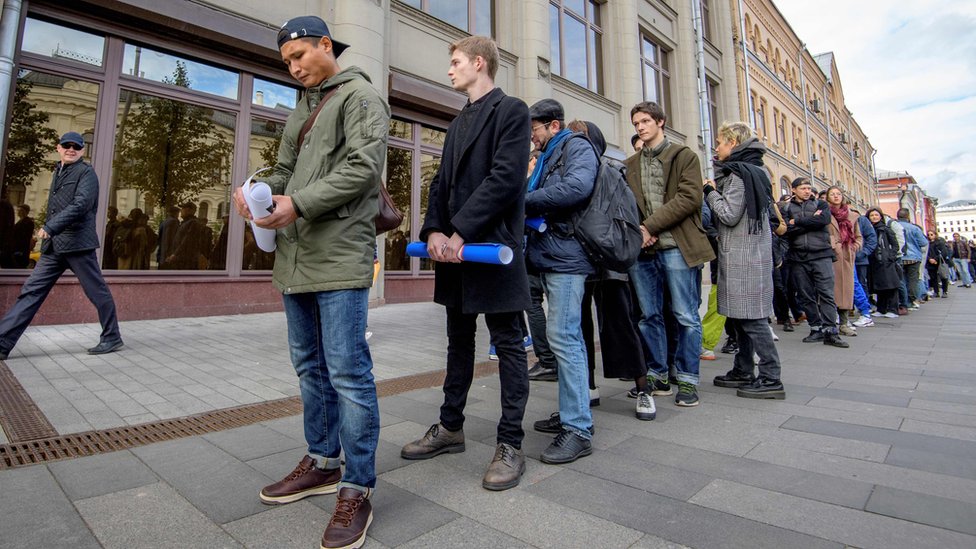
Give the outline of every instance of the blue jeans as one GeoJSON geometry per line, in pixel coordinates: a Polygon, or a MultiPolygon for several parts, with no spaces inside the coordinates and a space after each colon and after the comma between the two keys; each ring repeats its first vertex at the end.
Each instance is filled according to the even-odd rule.
{"type": "Polygon", "coordinates": [[[679,249],[674,248],[660,251],[649,257],[640,257],[628,273],[636,291],[642,313],[639,328],[649,350],[648,363],[649,374],[662,381],[668,381],[668,343],[663,313],[665,285],[670,293],[670,306],[678,325],[674,363],[677,380],[697,385],[699,381],[699,357],[702,340],[702,327],[698,309],[700,302],[699,278],[701,266],[688,267],[679,249]]]}
{"type": "Polygon", "coordinates": [[[864,316],[869,317],[871,314],[871,307],[870,302],[861,284],[860,280],[855,271],[854,280],[854,303],[856,307],[861,313],[864,316]]]}
{"type": "Polygon", "coordinates": [[[589,402],[589,390],[587,358],[581,325],[581,309],[586,275],[555,273],[541,273],[541,279],[548,303],[547,326],[547,337],[558,366],[558,391],[560,420],[563,428],[574,432],[585,439],[591,439],[592,417],[589,402]]]}
{"type": "Polygon", "coordinates": [[[303,407],[304,429],[309,455],[329,467],[338,466],[340,451],[344,450],[346,465],[340,485],[364,491],[376,486],[375,455],[378,442],[380,418],[370,352],[365,339],[368,303],[368,288],[283,295],[283,299],[288,328],[288,339],[291,359],[299,378],[303,407]]]}
{"type": "Polygon", "coordinates": [[[968,265],[969,260],[967,259],[953,258],[952,260],[956,270],[959,274],[959,278],[963,283],[964,285],[968,285],[972,284],[972,279],[969,272],[968,265]]]}

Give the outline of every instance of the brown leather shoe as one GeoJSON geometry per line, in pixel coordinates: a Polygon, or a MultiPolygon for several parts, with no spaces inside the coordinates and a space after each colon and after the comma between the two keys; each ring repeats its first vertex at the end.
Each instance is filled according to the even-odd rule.
{"type": "Polygon", "coordinates": [[[306,455],[292,472],[283,479],[262,489],[260,493],[260,498],[263,503],[271,505],[291,503],[309,496],[335,493],[341,477],[341,472],[339,468],[324,470],[315,467],[316,462],[312,457],[306,455]]]}
{"type": "Polygon", "coordinates": [[[401,458],[415,460],[427,459],[445,453],[459,453],[465,451],[465,445],[463,429],[452,433],[438,423],[433,425],[421,439],[404,445],[401,451],[401,458]]]}
{"type": "Polygon", "coordinates": [[[509,489],[518,485],[525,470],[524,454],[521,449],[517,449],[506,443],[498,443],[494,456],[485,473],[483,480],[483,487],[488,490],[497,491],[509,489]]]}
{"type": "Polygon", "coordinates": [[[368,498],[369,494],[361,492],[353,488],[344,488],[339,491],[334,512],[322,538],[321,549],[358,549],[365,543],[367,530],[373,520],[371,504],[368,498]]]}

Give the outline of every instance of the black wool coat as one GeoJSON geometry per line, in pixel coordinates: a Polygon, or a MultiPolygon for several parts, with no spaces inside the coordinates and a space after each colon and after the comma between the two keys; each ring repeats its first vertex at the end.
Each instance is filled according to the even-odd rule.
{"type": "Polygon", "coordinates": [[[430,185],[427,212],[420,236],[425,243],[432,232],[441,232],[448,236],[459,233],[466,243],[501,243],[513,248],[515,259],[508,265],[493,265],[469,262],[436,264],[434,302],[450,307],[459,307],[465,314],[513,312],[529,308],[530,300],[523,248],[525,200],[531,129],[527,105],[520,99],[508,96],[496,87],[489,94],[469,129],[464,143],[458,141],[457,118],[448,128],[440,166],[430,185]]]}
{"type": "Polygon", "coordinates": [[[99,182],[91,165],[81,159],[73,163],[65,165],[59,162],[55,168],[51,188],[49,192],[47,213],[44,229],[50,236],[56,253],[66,253],[93,250],[100,246],[95,227],[97,203],[99,191],[99,182]]]}

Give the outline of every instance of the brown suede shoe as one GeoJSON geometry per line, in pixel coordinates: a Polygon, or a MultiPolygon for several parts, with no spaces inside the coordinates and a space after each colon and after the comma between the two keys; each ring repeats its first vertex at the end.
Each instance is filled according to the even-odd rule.
{"type": "Polygon", "coordinates": [[[465,445],[463,429],[452,433],[438,423],[433,425],[421,439],[407,444],[401,449],[401,458],[415,460],[427,459],[445,453],[459,453],[465,451],[465,445]]]}
{"type": "Polygon", "coordinates": [[[352,488],[342,488],[339,492],[334,512],[322,538],[321,549],[358,549],[365,543],[367,530],[372,521],[372,510],[368,495],[352,488]]]}
{"type": "Polygon", "coordinates": [[[488,490],[499,491],[513,488],[518,485],[525,470],[524,454],[521,449],[517,449],[506,443],[498,443],[493,459],[486,470],[483,480],[483,487],[488,490]]]}
{"type": "Polygon", "coordinates": [[[262,489],[260,493],[260,498],[263,503],[271,505],[291,503],[309,496],[335,493],[341,477],[341,472],[339,468],[324,470],[317,468],[315,460],[306,455],[292,472],[283,479],[262,489]]]}

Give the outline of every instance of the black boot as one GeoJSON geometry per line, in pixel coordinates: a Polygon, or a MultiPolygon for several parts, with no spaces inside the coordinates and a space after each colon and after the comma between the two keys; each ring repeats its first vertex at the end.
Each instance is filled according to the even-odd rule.
{"type": "Polygon", "coordinates": [[[750,372],[749,374],[737,372],[733,369],[723,375],[717,376],[714,378],[713,382],[715,386],[728,388],[740,388],[752,384],[755,380],[754,376],[750,372]]]}
{"type": "Polygon", "coordinates": [[[785,390],[780,380],[772,380],[761,377],[755,380],[749,385],[741,387],[737,390],[737,396],[745,398],[764,399],[785,399],[785,390]]]}
{"type": "Polygon", "coordinates": [[[841,339],[838,334],[828,333],[823,336],[823,344],[839,348],[848,348],[849,344],[841,339]]]}

